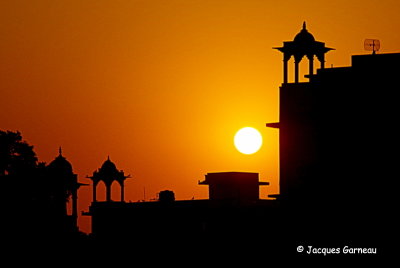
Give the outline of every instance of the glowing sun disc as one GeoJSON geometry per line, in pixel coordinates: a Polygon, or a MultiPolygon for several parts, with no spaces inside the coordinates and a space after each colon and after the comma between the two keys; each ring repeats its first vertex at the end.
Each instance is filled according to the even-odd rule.
{"type": "Polygon", "coordinates": [[[257,152],[261,147],[262,145],[262,137],[259,131],[251,127],[246,127],[241,129],[235,134],[234,139],[234,144],[237,150],[242,153],[245,154],[253,154],[257,152]]]}

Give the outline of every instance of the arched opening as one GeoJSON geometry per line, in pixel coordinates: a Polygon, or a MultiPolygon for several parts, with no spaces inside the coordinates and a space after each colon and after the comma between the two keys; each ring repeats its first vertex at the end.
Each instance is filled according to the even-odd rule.
{"type": "Polygon", "coordinates": [[[99,202],[106,201],[106,186],[104,182],[103,181],[99,181],[96,188],[96,201],[101,201],[99,202]]]}
{"type": "Polygon", "coordinates": [[[120,200],[121,192],[121,188],[119,182],[114,180],[111,185],[111,191],[112,201],[122,201],[120,200]]]}

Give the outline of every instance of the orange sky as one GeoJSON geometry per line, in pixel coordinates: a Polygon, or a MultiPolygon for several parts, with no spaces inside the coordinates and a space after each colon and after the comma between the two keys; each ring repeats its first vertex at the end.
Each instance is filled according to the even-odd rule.
{"type": "MultiPolygon", "coordinates": [[[[272,183],[261,192],[261,197],[278,192],[278,131],[266,128],[265,123],[278,121],[278,89],[282,79],[282,55],[272,48],[292,39],[300,31],[303,21],[307,21],[307,27],[317,40],[337,49],[328,53],[326,66],[349,66],[351,54],[364,54],[363,44],[364,38],[376,38],[381,40],[381,52],[400,52],[400,4],[398,0],[321,1],[211,0],[115,0],[111,1],[91,0],[24,0],[5,0],[0,2],[0,130],[21,130],[24,139],[34,146],[40,160],[50,162],[57,155],[59,145],[63,147],[64,156],[71,162],[81,182],[90,182],[85,177],[101,166],[109,154],[118,167],[133,176],[126,184],[126,201],[142,200],[145,188],[147,200],[154,198],[159,191],[167,189],[175,191],[176,199],[207,198],[207,187],[197,185],[207,172],[232,171],[259,172],[261,180],[272,183]],[[255,155],[242,155],[233,147],[233,137],[238,128],[251,125],[261,131],[264,138],[263,148],[255,155]]],[[[79,210],[87,211],[91,198],[91,187],[80,190],[79,210]]],[[[89,231],[89,220],[81,217],[81,230],[89,231]]]]}

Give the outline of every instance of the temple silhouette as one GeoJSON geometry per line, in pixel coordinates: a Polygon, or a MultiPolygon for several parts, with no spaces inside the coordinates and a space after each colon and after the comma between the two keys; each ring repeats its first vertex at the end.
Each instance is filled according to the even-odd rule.
{"type": "MultiPolygon", "coordinates": [[[[295,250],[298,245],[310,245],[331,247],[341,245],[375,246],[383,250],[395,227],[393,216],[395,209],[394,176],[397,164],[394,159],[398,136],[396,123],[398,112],[397,95],[400,53],[359,55],[351,56],[351,66],[325,68],[325,55],[333,49],[316,40],[304,23],[300,32],[290,41],[275,49],[283,53],[283,82],[280,88],[279,122],[267,123],[266,127],[279,129],[279,153],[280,171],[279,194],[260,197],[259,187],[269,185],[264,181],[260,181],[258,173],[246,172],[227,172],[209,173],[197,184],[209,186],[209,198],[201,200],[175,200],[174,192],[170,190],[160,191],[157,201],[137,202],[124,202],[124,181],[130,178],[108,158],[88,179],[92,181],[93,200],[88,211],[82,214],[91,217],[92,231],[88,244],[104,249],[111,245],[126,245],[136,249],[149,244],[159,249],[168,249],[173,243],[206,245],[207,249],[250,249],[267,254],[272,252],[297,254],[295,250]],[[307,82],[300,82],[300,62],[305,58],[309,59],[308,73],[304,78],[307,82]],[[97,197],[97,184],[103,181],[106,187],[106,200],[100,201],[97,197]],[[111,187],[114,182],[121,186],[120,196],[114,201],[112,197],[111,187]],[[288,64],[294,58],[294,75],[291,83],[288,64]],[[320,62],[319,68],[315,68],[314,59],[320,62]]],[[[45,176],[58,185],[50,188],[54,191],[51,195],[55,218],[61,222],[53,225],[73,233],[79,230],[77,223],[77,192],[82,183],[78,183],[76,174],[72,173],[72,165],[63,157],[60,149],[59,155],[46,168],[45,176]],[[66,206],[69,197],[72,201],[72,214],[68,215],[66,206]]]]}

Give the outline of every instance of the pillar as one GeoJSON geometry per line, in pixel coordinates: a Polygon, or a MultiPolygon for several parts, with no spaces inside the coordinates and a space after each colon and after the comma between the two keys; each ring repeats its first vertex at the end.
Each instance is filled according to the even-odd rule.
{"type": "Polygon", "coordinates": [[[294,69],[295,73],[295,83],[298,83],[299,81],[299,61],[295,59],[295,71],[294,69]]]}
{"type": "Polygon", "coordinates": [[[107,183],[106,186],[106,200],[107,202],[111,202],[111,187],[112,183],[107,183]]]}
{"type": "Polygon", "coordinates": [[[123,180],[120,184],[121,186],[121,202],[124,202],[124,184],[123,180]]]}
{"type": "Polygon", "coordinates": [[[325,58],[324,54],[321,54],[321,56],[320,54],[318,58],[320,62],[320,68],[323,69],[325,68],[325,58]]]}
{"type": "Polygon", "coordinates": [[[97,201],[96,192],[97,182],[93,181],[93,191],[92,189],[93,195],[93,202],[96,202],[97,201]]]}
{"type": "Polygon", "coordinates": [[[309,75],[313,75],[314,64],[314,60],[313,55],[312,55],[308,57],[309,61],[309,75]]]}
{"type": "Polygon", "coordinates": [[[284,59],[283,64],[283,82],[284,84],[288,83],[288,60],[284,59]]]}
{"type": "Polygon", "coordinates": [[[77,220],[78,216],[77,207],[77,192],[78,188],[79,187],[75,186],[72,192],[72,213],[74,229],[78,227],[77,220]]]}

